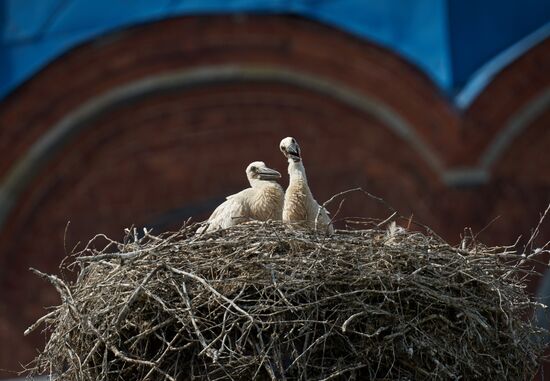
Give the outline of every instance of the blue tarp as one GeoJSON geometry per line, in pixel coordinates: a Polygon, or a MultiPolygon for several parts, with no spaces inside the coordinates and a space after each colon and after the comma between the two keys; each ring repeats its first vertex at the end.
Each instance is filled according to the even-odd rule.
{"type": "Polygon", "coordinates": [[[0,99],[61,54],[79,44],[112,31],[137,24],[180,15],[199,14],[249,13],[294,14],[331,25],[394,50],[426,73],[443,90],[451,95],[461,88],[476,70],[500,52],[550,21],[550,1],[544,0],[426,0],[175,0],[0,0],[0,99]]]}

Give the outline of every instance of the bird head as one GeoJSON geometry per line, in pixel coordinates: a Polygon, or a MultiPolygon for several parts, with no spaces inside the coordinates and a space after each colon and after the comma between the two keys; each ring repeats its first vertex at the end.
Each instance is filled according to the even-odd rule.
{"type": "Polygon", "coordinates": [[[250,181],[255,180],[273,181],[277,179],[281,178],[281,174],[277,171],[273,169],[267,167],[264,162],[260,161],[255,161],[248,165],[246,171],[247,177],[250,181]]]}
{"type": "Polygon", "coordinates": [[[285,137],[287,138],[282,139],[280,143],[280,149],[287,159],[291,159],[295,162],[301,161],[301,155],[300,148],[297,142],[294,138],[290,137],[285,137]]]}

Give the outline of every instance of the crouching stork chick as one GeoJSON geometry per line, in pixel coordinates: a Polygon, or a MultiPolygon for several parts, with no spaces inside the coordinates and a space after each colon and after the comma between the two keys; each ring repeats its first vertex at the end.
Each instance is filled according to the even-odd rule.
{"type": "Polygon", "coordinates": [[[264,221],[271,220],[281,220],[284,198],[284,193],[282,187],[275,181],[282,177],[278,171],[268,168],[263,161],[255,161],[248,165],[246,169],[246,174],[250,184],[250,188],[245,189],[235,194],[228,196],[225,201],[217,207],[207,221],[205,225],[198,229],[196,233],[210,232],[230,227],[247,221],[254,220],[264,221]]]}
{"type": "Polygon", "coordinates": [[[331,220],[326,209],[317,203],[313,196],[308,184],[305,169],[302,160],[300,148],[296,140],[291,137],[285,137],[280,144],[280,150],[288,160],[289,185],[285,193],[282,217],[283,221],[294,223],[300,223],[310,228],[330,234],[334,232],[331,220]]]}

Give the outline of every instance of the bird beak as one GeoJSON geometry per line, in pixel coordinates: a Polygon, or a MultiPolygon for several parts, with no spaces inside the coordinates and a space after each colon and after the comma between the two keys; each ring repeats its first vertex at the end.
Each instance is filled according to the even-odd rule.
{"type": "Polygon", "coordinates": [[[294,162],[297,162],[301,160],[299,148],[296,145],[292,144],[288,147],[287,152],[287,158],[291,158],[294,162]]]}
{"type": "Polygon", "coordinates": [[[298,151],[293,148],[295,147],[291,147],[288,151],[288,155],[287,158],[290,157],[293,161],[297,162],[301,160],[301,159],[300,155],[298,151]]]}
{"type": "Polygon", "coordinates": [[[266,167],[264,168],[260,168],[257,173],[258,173],[258,178],[261,180],[273,180],[281,178],[281,174],[277,171],[266,167]]]}
{"type": "Polygon", "coordinates": [[[292,144],[287,147],[281,147],[281,150],[285,157],[292,159],[295,163],[301,160],[299,149],[296,145],[292,144]]]}

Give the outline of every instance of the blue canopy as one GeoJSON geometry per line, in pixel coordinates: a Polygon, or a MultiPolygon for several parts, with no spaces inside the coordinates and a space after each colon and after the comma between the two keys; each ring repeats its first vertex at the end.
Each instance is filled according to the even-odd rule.
{"type": "Polygon", "coordinates": [[[414,0],[141,0],[0,0],[0,99],[57,57],[76,45],[111,31],[142,23],[180,15],[240,13],[293,14],[331,25],[394,50],[426,73],[440,88],[451,96],[458,94],[457,103],[466,103],[493,72],[536,43],[550,35],[550,0],[414,0]],[[483,67],[490,67],[487,72],[483,73],[483,67]],[[466,86],[470,79],[474,85],[466,86]]]}

